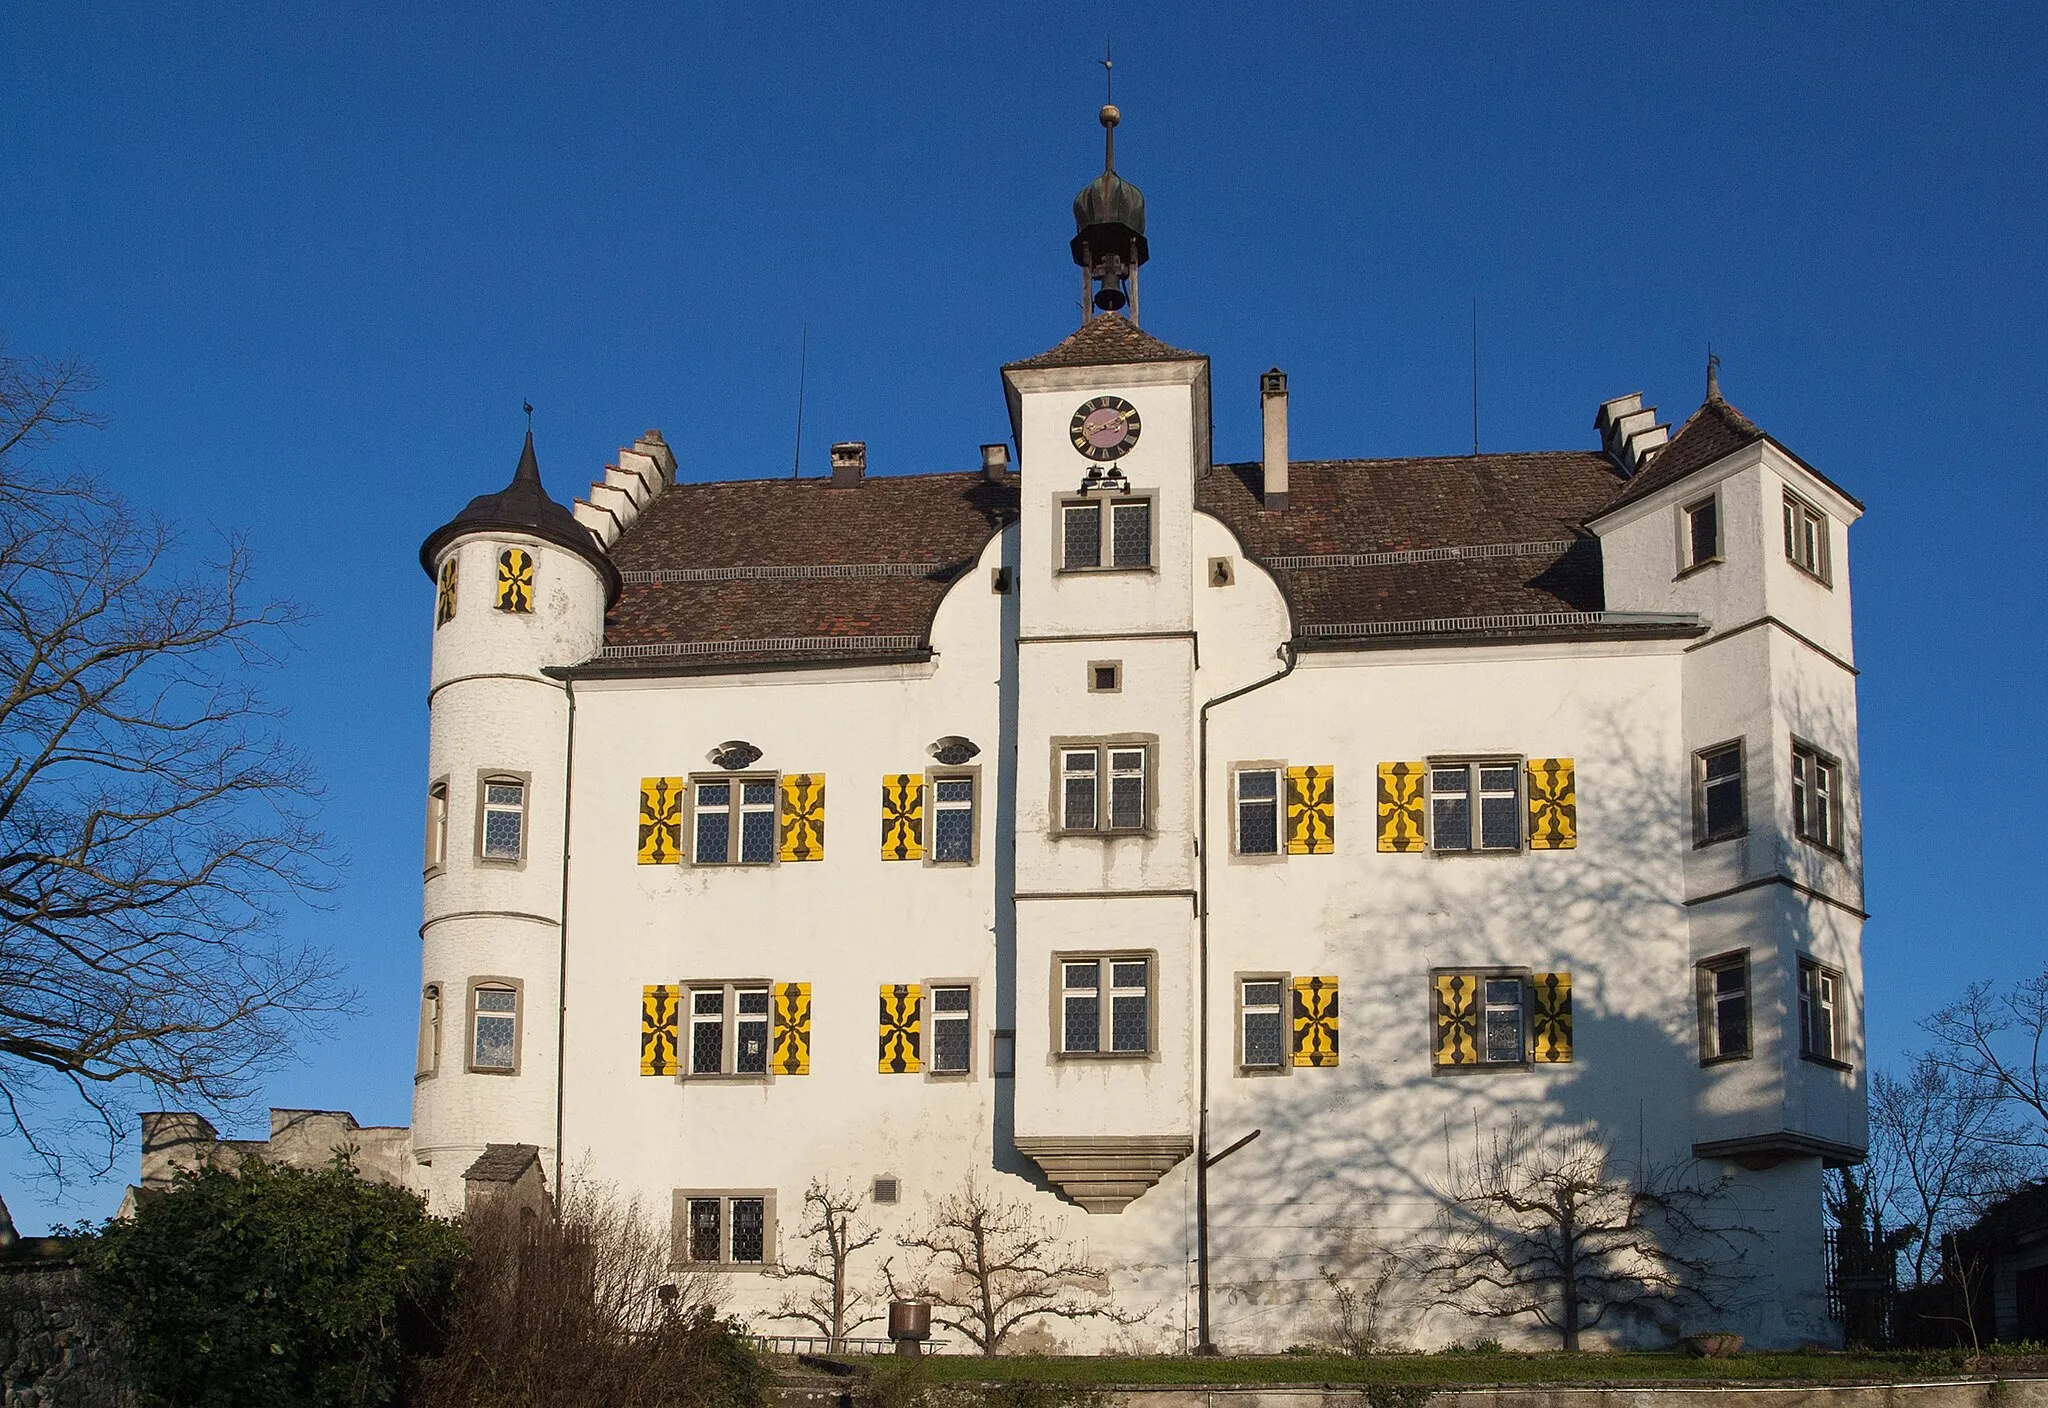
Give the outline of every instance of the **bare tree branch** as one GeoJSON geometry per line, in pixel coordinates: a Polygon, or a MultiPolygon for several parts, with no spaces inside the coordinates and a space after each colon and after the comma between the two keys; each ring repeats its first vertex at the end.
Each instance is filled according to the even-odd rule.
{"type": "Polygon", "coordinates": [[[2020,981],[2006,992],[1987,982],[1972,983],[1961,999],[1928,1018],[1921,1025],[1935,1039],[1934,1060],[1958,1076],[1990,1086],[2009,1112],[2020,1117],[1999,1136],[2011,1146],[2048,1153],[2048,966],[2040,974],[2020,981]]]}
{"type": "Polygon", "coordinates": [[[218,1109],[246,1097],[257,1074],[290,1054],[309,1021],[349,1004],[330,959],[278,935],[284,904],[318,899],[331,883],[334,860],[312,817],[320,789],[253,680],[279,662],[298,611],[254,593],[246,544],[230,538],[213,561],[191,561],[169,525],[136,517],[116,495],[90,480],[32,476],[27,461],[63,429],[95,423],[76,400],[94,381],[78,362],[27,362],[0,351],[0,1132],[18,1134],[59,1177],[82,1134],[109,1163],[133,1100],[144,1093],[218,1109]]]}
{"type": "Polygon", "coordinates": [[[830,1185],[814,1177],[806,1188],[803,1203],[803,1224],[795,1234],[807,1247],[804,1261],[779,1265],[772,1274],[779,1278],[817,1282],[802,1293],[793,1288],[785,1294],[770,1318],[796,1320],[816,1327],[836,1348],[854,1330],[881,1317],[871,1311],[876,1299],[869,1291],[853,1283],[850,1273],[854,1255],[874,1245],[882,1236],[880,1229],[859,1216],[863,1203],[856,1189],[830,1185]]]}

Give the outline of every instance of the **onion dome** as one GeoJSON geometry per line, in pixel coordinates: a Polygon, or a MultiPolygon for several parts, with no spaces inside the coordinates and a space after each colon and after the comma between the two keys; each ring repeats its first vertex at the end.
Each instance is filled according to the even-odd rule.
{"type": "Polygon", "coordinates": [[[503,490],[474,498],[460,513],[429,535],[420,548],[420,563],[431,579],[440,552],[451,540],[479,532],[515,532],[533,536],[583,557],[597,569],[605,581],[608,605],[616,601],[622,589],[620,574],[595,536],[578,521],[571,511],[550,498],[541,481],[530,429],[512,480],[503,490]]]}
{"type": "Polygon", "coordinates": [[[1104,105],[1098,117],[1105,130],[1105,162],[1103,172],[1079,192],[1072,205],[1077,232],[1070,246],[1075,262],[1088,274],[1091,287],[1099,285],[1093,305],[1107,312],[1121,309],[1130,301],[1127,287],[1137,267],[1149,259],[1143,194],[1114,170],[1114,131],[1120,120],[1120,111],[1113,105],[1104,105]]]}

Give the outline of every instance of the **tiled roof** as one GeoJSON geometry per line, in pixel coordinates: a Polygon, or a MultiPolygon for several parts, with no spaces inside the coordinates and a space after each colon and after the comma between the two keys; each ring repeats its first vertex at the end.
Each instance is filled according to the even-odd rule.
{"type": "Polygon", "coordinates": [[[1117,313],[1100,313],[1055,347],[1034,357],[1006,364],[1005,369],[1044,368],[1102,365],[1157,361],[1205,361],[1201,354],[1172,347],[1117,313]]]}
{"type": "Polygon", "coordinates": [[[622,596],[607,618],[605,645],[615,656],[637,647],[640,654],[670,661],[714,659],[725,668],[763,660],[870,658],[888,641],[898,654],[923,642],[946,587],[970,567],[989,537],[1017,515],[1016,479],[992,485],[979,473],[870,477],[857,487],[837,489],[826,478],[678,483],[654,499],[616,544],[612,555],[625,580],[622,596]]]}
{"type": "Polygon", "coordinates": [[[533,1144],[494,1144],[486,1145],[485,1150],[463,1174],[465,1182],[515,1182],[539,1162],[539,1149],[533,1144]]]}
{"type": "Polygon", "coordinates": [[[1260,463],[1219,465],[1198,485],[1197,504],[1231,526],[1252,558],[1274,571],[1294,610],[1298,630],[1421,620],[1601,611],[1603,590],[1598,543],[1579,526],[1587,515],[1609,501],[1623,480],[1612,462],[1598,452],[1563,451],[1394,460],[1307,461],[1290,464],[1287,508],[1273,513],[1261,508],[1263,476],[1260,463]],[[1361,565],[1279,565],[1295,560],[1370,554],[1401,557],[1444,548],[1479,549],[1442,560],[1399,560],[1361,565]]]}
{"type": "Polygon", "coordinates": [[[1767,438],[1764,431],[1720,397],[1712,396],[1688,419],[1673,438],[1601,511],[1619,507],[1658,491],[1748,445],[1767,438]]]}

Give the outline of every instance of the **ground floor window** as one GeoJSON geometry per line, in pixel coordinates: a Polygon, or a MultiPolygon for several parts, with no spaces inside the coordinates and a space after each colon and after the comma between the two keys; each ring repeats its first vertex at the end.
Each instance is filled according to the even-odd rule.
{"type": "Polygon", "coordinates": [[[676,1193],[675,1263],[707,1269],[761,1267],[774,1262],[773,1193],[765,1190],[683,1190],[676,1193]]]}

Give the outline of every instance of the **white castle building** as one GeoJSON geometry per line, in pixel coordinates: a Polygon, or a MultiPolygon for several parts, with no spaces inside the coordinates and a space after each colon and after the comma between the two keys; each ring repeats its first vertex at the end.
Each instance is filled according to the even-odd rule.
{"type": "MultiPolygon", "coordinates": [[[[830,478],[683,483],[659,433],[642,436],[571,510],[547,497],[529,437],[514,479],[429,535],[419,558],[435,584],[421,1024],[411,1152],[434,1206],[452,1212],[487,1145],[533,1145],[552,1187],[582,1171],[673,1212],[677,1264],[724,1273],[731,1305],[767,1329],[810,1180],[859,1188],[868,1220],[895,1234],[972,1176],[1065,1225],[1140,1324],[1052,1323],[1064,1345],[1277,1349],[1312,1335],[1347,1246],[1412,1237],[1435,1217],[1451,1165],[1497,1131],[1590,1129],[1630,1154],[1732,1178],[1727,1202],[1754,1236],[1748,1296],[1712,1320],[1770,1346],[1828,1340],[1820,1174],[1865,1148],[1857,731],[1847,543],[1860,504],[1709,389],[1675,436],[1633,395],[1598,407],[1598,448],[1416,459],[1289,460],[1285,375],[1225,391],[1223,415],[1263,415],[1261,462],[1213,464],[1210,363],[1139,326],[1144,203],[1109,163],[1077,200],[1074,255],[1097,313],[1059,346],[1000,368],[1013,440],[983,447],[978,470],[867,476],[862,444],[834,445],[830,478]]],[[[1410,1343],[1522,1333],[1436,1309],[1410,1315],[1410,1343]]]]}

